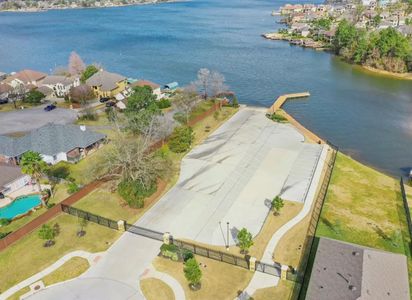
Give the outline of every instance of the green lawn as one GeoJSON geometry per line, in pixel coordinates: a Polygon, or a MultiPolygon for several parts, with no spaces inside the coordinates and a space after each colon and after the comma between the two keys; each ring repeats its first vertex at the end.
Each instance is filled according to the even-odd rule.
{"type": "Polygon", "coordinates": [[[41,270],[47,267],[69,252],[76,250],[83,250],[93,252],[105,251],[120,235],[120,232],[93,223],[89,223],[86,228],[86,236],[79,238],[76,236],[79,226],[77,218],[66,214],[61,214],[47,223],[51,225],[59,224],[60,232],[56,239],[56,244],[48,248],[43,248],[43,241],[38,238],[38,229],[21,239],[21,240],[0,252],[0,264],[1,268],[0,277],[0,292],[4,291],[23,280],[35,274],[41,270]]]}
{"type": "Polygon", "coordinates": [[[356,161],[339,152],[318,227],[317,236],[324,236],[397,253],[404,253],[409,249],[405,245],[409,240],[406,223],[398,181],[356,161]]]}

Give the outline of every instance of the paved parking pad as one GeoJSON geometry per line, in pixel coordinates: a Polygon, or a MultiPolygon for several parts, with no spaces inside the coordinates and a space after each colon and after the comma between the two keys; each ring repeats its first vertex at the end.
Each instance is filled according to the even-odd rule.
{"type": "Polygon", "coordinates": [[[205,142],[194,149],[182,160],[180,180],[154,207],[141,218],[137,225],[163,232],[171,232],[176,238],[186,238],[213,245],[225,245],[226,233],[226,222],[229,222],[231,231],[230,244],[234,244],[237,231],[245,227],[255,235],[259,232],[269,210],[271,198],[280,194],[287,200],[303,202],[322,149],[320,145],[305,143],[302,135],[289,124],[278,124],[266,118],[264,109],[256,108],[243,108],[208,138],[205,142]]]}

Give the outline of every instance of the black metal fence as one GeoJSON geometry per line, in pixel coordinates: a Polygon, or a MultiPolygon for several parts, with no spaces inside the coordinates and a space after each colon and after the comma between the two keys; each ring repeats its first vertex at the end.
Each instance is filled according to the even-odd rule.
{"type": "Polygon", "coordinates": [[[161,241],[163,241],[163,233],[152,230],[137,226],[126,223],[125,224],[125,229],[129,232],[139,235],[147,237],[153,239],[161,241]]]}
{"type": "Polygon", "coordinates": [[[315,235],[318,224],[325,199],[326,199],[328,189],[332,175],[338,151],[338,147],[329,142],[326,143],[332,150],[330,159],[327,163],[327,169],[314,205],[315,205],[312,214],[306,237],[302,249],[301,259],[297,268],[294,272],[287,272],[287,279],[296,282],[295,288],[290,298],[291,299],[297,299],[302,297],[303,285],[305,281],[310,275],[307,270],[308,266],[309,258],[316,250],[314,246],[315,235]]]}
{"type": "MultiPolygon", "coordinates": [[[[405,190],[403,178],[401,176],[400,181],[400,187],[403,204],[406,217],[408,226],[409,234],[412,240],[412,223],[411,219],[409,206],[407,196],[405,190]]],[[[412,254],[412,243],[411,244],[410,242],[409,247],[412,254]]]]}
{"type": "Polygon", "coordinates": [[[203,256],[211,259],[223,262],[230,264],[247,269],[249,269],[249,256],[242,257],[212,249],[187,242],[175,239],[174,238],[173,244],[182,249],[188,250],[197,255],[203,256]]]}
{"type": "Polygon", "coordinates": [[[62,211],[71,215],[76,216],[80,218],[85,219],[91,222],[104,226],[108,227],[112,229],[118,230],[118,226],[117,221],[112,220],[92,213],[66,205],[62,204],[61,203],[62,211]]]}
{"type": "Polygon", "coordinates": [[[255,267],[256,271],[280,277],[281,275],[281,265],[277,263],[272,264],[274,265],[264,263],[259,261],[256,261],[256,265],[255,267]]]}

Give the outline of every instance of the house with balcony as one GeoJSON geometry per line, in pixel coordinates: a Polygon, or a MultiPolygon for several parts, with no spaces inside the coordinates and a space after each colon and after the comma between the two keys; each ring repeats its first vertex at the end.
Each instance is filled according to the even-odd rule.
{"type": "Polygon", "coordinates": [[[40,72],[32,70],[22,70],[22,71],[15,73],[10,76],[9,76],[2,82],[10,85],[14,88],[19,85],[23,85],[27,87],[38,87],[43,79],[46,78],[47,74],[40,72]]]}
{"type": "Polygon", "coordinates": [[[41,81],[41,85],[47,87],[52,90],[53,90],[53,95],[56,97],[63,97],[69,94],[70,90],[72,87],[76,87],[80,85],[80,79],[77,77],[73,77],[61,76],[51,75],[53,76],[48,76],[41,81]]]}
{"type": "Polygon", "coordinates": [[[86,80],[86,84],[91,87],[96,97],[100,99],[105,98],[116,98],[119,94],[123,94],[127,88],[127,78],[121,75],[114,73],[109,72],[102,70],[96,73],[88,79],[86,80]]]}
{"type": "Polygon", "coordinates": [[[55,164],[61,161],[76,162],[80,160],[96,150],[102,145],[106,137],[105,135],[91,130],[82,125],[64,125],[49,123],[44,126],[34,130],[21,137],[12,137],[0,135],[0,164],[18,165],[21,159],[22,155],[28,151],[34,151],[40,153],[44,161],[49,164],[55,164]]]}
{"type": "Polygon", "coordinates": [[[131,88],[139,86],[137,87],[141,87],[148,86],[152,89],[153,94],[157,97],[158,100],[164,97],[164,95],[161,91],[161,87],[159,84],[152,82],[148,80],[139,80],[130,84],[130,86],[131,88]]]}

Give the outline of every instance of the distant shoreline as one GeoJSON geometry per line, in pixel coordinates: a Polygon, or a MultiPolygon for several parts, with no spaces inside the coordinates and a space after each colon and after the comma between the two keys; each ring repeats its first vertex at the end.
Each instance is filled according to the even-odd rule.
{"type": "Polygon", "coordinates": [[[79,7],[73,7],[69,6],[63,7],[52,7],[45,9],[38,8],[30,9],[23,9],[1,10],[0,8],[0,13],[10,12],[11,13],[34,13],[45,12],[55,10],[68,10],[89,9],[98,9],[111,8],[120,7],[135,6],[148,5],[179,2],[186,2],[190,0],[162,0],[158,1],[148,0],[150,1],[140,3],[120,4],[113,5],[109,6],[101,6],[79,7]]]}
{"type": "MultiPolygon", "coordinates": [[[[337,57],[341,58],[344,62],[358,68],[367,73],[389,77],[400,80],[412,80],[412,73],[408,72],[404,73],[397,73],[384,70],[375,68],[369,66],[356,64],[348,62],[340,57],[342,56],[337,55],[337,57]]],[[[261,35],[266,39],[276,41],[283,41],[288,42],[292,45],[300,46],[305,48],[309,48],[318,51],[330,52],[330,49],[326,48],[322,45],[310,44],[300,43],[302,44],[293,43],[293,39],[285,37],[283,34],[278,33],[267,33],[261,35]]],[[[309,41],[311,39],[306,39],[309,41]]]]}

